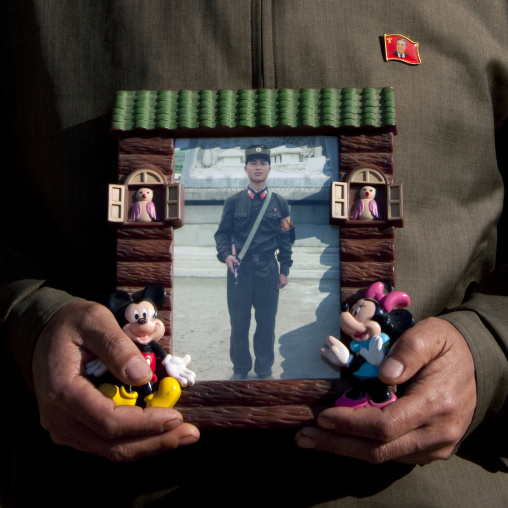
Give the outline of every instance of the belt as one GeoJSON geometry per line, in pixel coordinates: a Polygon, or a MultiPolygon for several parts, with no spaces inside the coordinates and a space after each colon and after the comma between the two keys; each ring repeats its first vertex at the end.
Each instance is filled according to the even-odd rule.
{"type": "Polygon", "coordinates": [[[253,253],[247,253],[243,259],[242,258],[242,262],[265,262],[274,259],[274,253],[257,254],[253,253]]]}

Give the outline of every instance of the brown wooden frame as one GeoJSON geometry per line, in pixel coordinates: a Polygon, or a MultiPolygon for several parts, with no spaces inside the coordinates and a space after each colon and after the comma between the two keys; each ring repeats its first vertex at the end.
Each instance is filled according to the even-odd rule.
{"type": "MultiPolygon", "coordinates": [[[[176,407],[187,421],[202,429],[281,428],[295,428],[314,423],[319,411],[333,405],[336,398],[350,386],[346,381],[339,379],[297,379],[291,380],[198,381],[194,386],[184,389],[176,407]]],[[[344,182],[353,171],[363,168],[375,169],[385,175],[387,184],[394,182],[393,153],[393,138],[395,126],[348,128],[293,126],[264,126],[228,128],[221,127],[146,131],[138,129],[128,132],[113,130],[119,141],[119,182],[140,167],[155,169],[165,175],[168,184],[174,184],[174,138],[193,137],[296,136],[337,136],[339,144],[339,179],[344,182]]],[[[171,352],[172,302],[173,227],[181,227],[183,221],[179,219],[169,223],[119,224],[117,231],[117,288],[133,292],[150,283],[159,283],[166,287],[168,296],[160,314],[168,331],[162,343],[171,352]],[[151,244],[150,254],[139,248],[140,241],[151,244]]],[[[366,287],[378,279],[395,284],[394,226],[402,226],[402,221],[391,222],[386,220],[368,222],[332,218],[331,223],[340,223],[340,288],[342,301],[356,299],[366,287]]]]}

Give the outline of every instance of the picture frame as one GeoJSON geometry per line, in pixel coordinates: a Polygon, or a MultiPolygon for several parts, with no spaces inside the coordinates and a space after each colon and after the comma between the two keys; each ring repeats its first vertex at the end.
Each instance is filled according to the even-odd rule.
{"type": "MultiPolygon", "coordinates": [[[[241,90],[118,91],[113,109],[111,132],[118,142],[118,181],[109,185],[109,221],[117,227],[117,289],[134,292],[148,284],[162,284],[168,294],[159,314],[166,327],[166,334],[161,343],[168,352],[172,352],[173,266],[174,230],[185,225],[185,187],[175,181],[175,138],[207,138],[301,136],[335,136],[338,143],[339,179],[330,185],[330,223],[340,225],[340,301],[350,301],[361,296],[363,290],[378,279],[395,285],[394,228],[403,226],[403,206],[402,185],[394,181],[393,137],[396,133],[394,91],[388,88],[241,90]],[[352,219],[351,210],[359,188],[367,184],[376,186],[383,203],[380,218],[352,219]],[[133,192],[145,186],[154,189],[155,208],[159,210],[156,219],[140,221],[130,214],[133,192]]],[[[333,405],[336,398],[350,387],[337,371],[337,379],[297,379],[218,381],[199,381],[194,386],[184,389],[176,407],[187,422],[195,424],[201,429],[296,428],[313,423],[320,411],[333,405]]]]}

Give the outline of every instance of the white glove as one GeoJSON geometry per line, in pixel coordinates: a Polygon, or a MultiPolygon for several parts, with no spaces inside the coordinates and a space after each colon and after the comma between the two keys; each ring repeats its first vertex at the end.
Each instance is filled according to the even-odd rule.
{"type": "Polygon", "coordinates": [[[324,345],[321,349],[321,354],[331,362],[335,365],[342,367],[346,367],[351,363],[352,357],[350,353],[348,348],[339,340],[332,336],[329,336],[325,341],[324,345]]]}
{"type": "Polygon", "coordinates": [[[166,357],[162,362],[166,370],[168,376],[175,378],[180,384],[183,387],[191,386],[195,384],[196,374],[191,370],[187,368],[192,358],[188,354],[183,357],[179,357],[168,355],[166,357]]]}
{"type": "Polygon", "coordinates": [[[382,338],[378,334],[370,339],[369,347],[361,349],[360,353],[367,361],[369,363],[374,366],[379,366],[382,362],[386,355],[384,350],[384,346],[382,338]]]}
{"type": "Polygon", "coordinates": [[[85,367],[86,369],[86,374],[89,376],[99,377],[103,375],[107,372],[107,368],[99,358],[95,358],[97,359],[91,361],[87,363],[85,367]]]}

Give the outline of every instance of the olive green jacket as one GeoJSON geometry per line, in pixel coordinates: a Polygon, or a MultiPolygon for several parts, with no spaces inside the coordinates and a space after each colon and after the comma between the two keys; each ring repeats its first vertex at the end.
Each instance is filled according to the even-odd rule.
{"type": "MultiPolygon", "coordinates": [[[[394,87],[398,134],[395,138],[395,171],[405,190],[405,225],[396,235],[397,287],[410,293],[416,319],[442,313],[464,335],[474,356],[479,402],[469,434],[480,442],[482,432],[505,443],[508,384],[508,272],[506,268],[506,225],[496,234],[504,203],[503,178],[507,176],[508,58],[508,5],[504,0],[401,3],[392,1],[342,0],[253,0],[109,1],[5,0],[0,8],[0,88],[2,107],[2,237],[0,244],[0,325],[2,363],[13,370],[22,392],[32,385],[31,364],[33,349],[42,328],[55,311],[76,297],[102,301],[114,283],[115,234],[105,223],[107,184],[116,181],[116,148],[108,132],[114,93],[120,89],[190,89],[394,87]],[[421,65],[383,60],[382,33],[402,34],[420,43],[421,65]],[[465,300],[466,290],[476,283],[482,283],[465,300]]],[[[418,473],[391,466],[376,469],[391,474],[370,489],[350,478],[346,491],[335,491],[330,484],[303,492],[304,483],[293,479],[286,498],[307,505],[338,498],[363,498],[368,492],[396,505],[402,499],[391,484],[403,476],[408,482],[418,473]]],[[[282,462],[282,470],[295,472],[296,465],[312,460],[308,452],[292,450],[287,442],[265,451],[264,462],[286,451],[293,464],[282,462]]],[[[451,475],[460,458],[455,457],[446,462],[421,468],[425,486],[438,476],[451,475]]],[[[492,505],[508,498],[505,475],[493,472],[487,483],[492,505]]],[[[324,466],[341,469],[338,457],[327,457],[316,469],[327,478],[324,466]]],[[[178,450],[179,460],[200,459],[201,444],[192,451],[178,450]]],[[[494,463],[506,454],[506,445],[488,449],[494,463]]],[[[464,478],[480,478],[473,462],[466,462],[464,478]]],[[[464,493],[464,486],[448,481],[441,488],[464,493]]],[[[10,488],[19,488],[20,469],[10,488]]],[[[9,414],[2,416],[9,430],[9,414]]],[[[433,500],[434,492],[421,486],[433,500]]],[[[46,442],[49,451],[59,448],[46,442]]]]}

